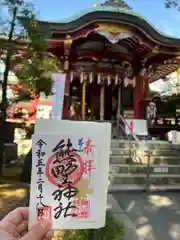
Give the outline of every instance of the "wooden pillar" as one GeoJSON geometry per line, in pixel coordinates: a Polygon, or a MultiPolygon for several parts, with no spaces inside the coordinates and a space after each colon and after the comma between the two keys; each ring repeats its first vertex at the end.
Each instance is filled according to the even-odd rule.
{"type": "Polygon", "coordinates": [[[121,101],[122,97],[121,93],[122,91],[121,86],[122,88],[121,83],[121,81],[118,86],[118,97],[117,112],[117,119],[116,117],[117,121],[117,128],[119,128],[120,122],[121,108],[121,101]]]}
{"type": "Polygon", "coordinates": [[[124,79],[121,79],[120,84],[120,113],[123,117],[124,115],[124,79]]]}
{"type": "Polygon", "coordinates": [[[146,99],[148,94],[149,88],[149,76],[148,78],[147,76],[143,78],[143,82],[144,80],[143,85],[143,95],[144,99],[146,99]]]}
{"type": "Polygon", "coordinates": [[[69,119],[70,115],[70,109],[69,111],[70,105],[70,97],[71,99],[70,92],[70,67],[69,56],[71,48],[72,43],[72,39],[71,39],[67,37],[69,39],[64,40],[64,54],[65,58],[64,65],[64,71],[66,74],[65,91],[64,97],[63,110],[62,119],[69,119]]]}
{"type": "Polygon", "coordinates": [[[86,116],[86,79],[84,79],[82,85],[82,120],[85,120],[86,116]]]}
{"type": "Polygon", "coordinates": [[[143,106],[141,107],[143,107],[142,111],[144,112],[142,114],[145,119],[146,119],[147,111],[147,104],[146,103],[148,102],[145,101],[147,98],[149,90],[149,77],[146,75],[144,78],[144,82],[143,87],[144,85],[143,93],[144,91],[143,98],[144,102],[143,100],[143,106]]]}
{"type": "Polygon", "coordinates": [[[102,86],[101,84],[100,93],[100,120],[103,121],[104,119],[104,113],[105,99],[105,88],[104,83],[102,86]]]}
{"type": "Polygon", "coordinates": [[[136,85],[134,89],[134,118],[137,119],[144,119],[145,117],[145,110],[144,105],[143,103],[147,96],[149,88],[149,79],[146,73],[145,75],[141,76],[140,75],[136,77],[136,85]]]}
{"type": "Polygon", "coordinates": [[[70,75],[68,71],[66,74],[65,90],[64,98],[63,109],[62,119],[69,119],[70,115],[69,111],[70,103],[70,75]]]}
{"type": "Polygon", "coordinates": [[[143,119],[144,117],[143,111],[141,103],[141,99],[142,101],[144,96],[143,81],[143,77],[141,76],[137,76],[136,79],[136,85],[134,89],[134,119],[143,119]]]}

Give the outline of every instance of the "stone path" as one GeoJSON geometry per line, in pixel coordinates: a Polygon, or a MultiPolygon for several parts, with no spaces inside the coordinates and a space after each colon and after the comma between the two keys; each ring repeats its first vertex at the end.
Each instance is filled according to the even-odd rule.
{"type": "Polygon", "coordinates": [[[144,193],[140,192],[136,192],[128,193],[122,192],[114,194],[113,195],[117,203],[122,211],[129,221],[129,225],[131,225],[131,229],[134,229],[136,233],[136,236],[128,239],[129,240],[136,240],[134,239],[147,240],[179,240],[180,238],[180,192],[172,193],[173,192],[165,193],[155,193],[148,196],[144,193]]]}
{"type": "Polygon", "coordinates": [[[20,206],[24,206],[25,204],[25,198],[27,186],[28,185],[23,183],[19,183],[7,182],[9,183],[0,184],[0,220],[8,213],[14,209],[20,206]]]}

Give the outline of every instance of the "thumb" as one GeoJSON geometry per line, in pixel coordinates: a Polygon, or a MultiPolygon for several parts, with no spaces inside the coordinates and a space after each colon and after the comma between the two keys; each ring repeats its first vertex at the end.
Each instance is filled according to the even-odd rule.
{"type": "Polygon", "coordinates": [[[51,222],[48,220],[42,220],[40,221],[34,225],[26,235],[22,238],[20,239],[23,240],[39,240],[43,239],[43,238],[51,229],[51,222]]]}

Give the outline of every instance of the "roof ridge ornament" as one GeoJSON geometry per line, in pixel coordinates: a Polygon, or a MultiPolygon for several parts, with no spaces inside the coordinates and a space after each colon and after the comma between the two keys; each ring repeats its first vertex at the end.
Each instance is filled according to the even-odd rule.
{"type": "Polygon", "coordinates": [[[125,2],[126,1],[120,0],[104,0],[106,1],[102,4],[100,5],[103,6],[108,6],[121,8],[125,8],[131,10],[133,9],[129,7],[125,2]]]}

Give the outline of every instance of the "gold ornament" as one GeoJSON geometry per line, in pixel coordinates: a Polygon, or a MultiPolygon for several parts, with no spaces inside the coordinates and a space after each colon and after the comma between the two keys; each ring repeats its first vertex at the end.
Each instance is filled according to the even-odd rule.
{"type": "Polygon", "coordinates": [[[81,178],[79,182],[78,182],[73,186],[77,188],[78,192],[76,196],[76,197],[79,201],[80,199],[85,198],[89,195],[92,195],[94,193],[94,189],[89,188],[89,180],[84,178],[81,178]]]}
{"type": "Polygon", "coordinates": [[[97,26],[96,30],[101,30],[110,32],[114,34],[126,33],[130,30],[129,29],[123,26],[117,25],[119,24],[104,23],[98,23],[98,28],[97,26]]]}

